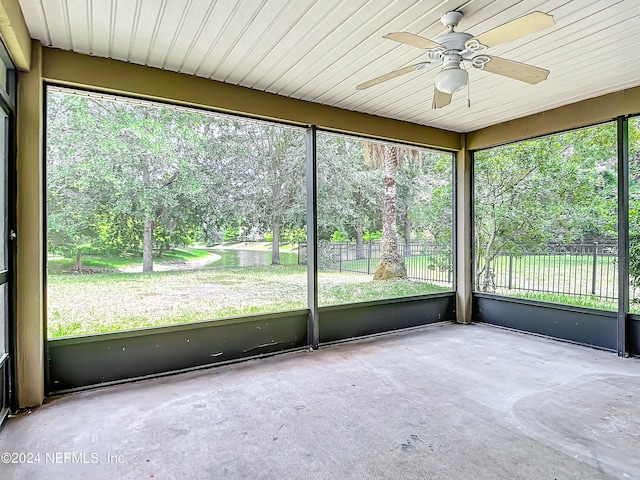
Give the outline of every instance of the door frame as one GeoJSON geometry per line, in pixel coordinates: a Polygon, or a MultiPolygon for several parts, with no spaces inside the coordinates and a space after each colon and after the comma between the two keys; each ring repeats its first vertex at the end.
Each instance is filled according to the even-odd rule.
{"type": "Polygon", "coordinates": [[[0,161],[5,169],[3,189],[6,193],[5,203],[6,227],[5,236],[1,241],[6,242],[6,250],[7,258],[3,285],[7,285],[6,297],[5,316],[0,327],[4,329],[6,349],[1,368],[6,372],[0,381],[4,382],[2,390],[4,394],[0,400],[0,429],[10,413],[14,412],[17,408],[15,368],[16,333],[15,271],[16,247],[16,201],[17,197],[16,130],[16,112],[17,72],[3,44],[0,41],[0,61],[4,66],[6,74],[4,89],[0,85],[0,108],[6,116],[4,128],[4,157],[0,161]]]}

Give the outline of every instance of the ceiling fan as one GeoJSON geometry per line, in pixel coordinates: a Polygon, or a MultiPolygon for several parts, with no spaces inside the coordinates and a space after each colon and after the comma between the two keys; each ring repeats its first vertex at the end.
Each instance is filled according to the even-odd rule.
{"type": "Polygon", "coordinates": [[[424,50],[428,60],[396,70],[358,85],[356,90],[363,90],[411,72],[421,70],[430,65],[442,63],[443,67],[434,80],[433,108],[442,108],[451,102],[452,94],[461,89],[468,83],[468,73],[463,62],[468,62],[472,67],[532,84],[536,84],[546,79],[550,71],[545,69],[481,53],[488,48],[510,41],[555,25],[553,16],[537,11],[513,20],[477,36],[454,30],[464,15],[460,12],[452,11],[441,15],[441,21],[450,31],[431,40],[408,32],[393,32],[382,37],[424,50]]]}

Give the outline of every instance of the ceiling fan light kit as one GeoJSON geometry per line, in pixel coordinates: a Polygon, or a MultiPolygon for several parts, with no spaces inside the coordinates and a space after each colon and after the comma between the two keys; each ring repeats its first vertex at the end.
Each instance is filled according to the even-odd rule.
{"type": "Polygon", "coordinates": [[[489,48],[553,26],[555,22],[553,16],[540,12],[534,12],[497,27],[476,37],[466,32],[456,32],[455,28],[463,17],[462,12],[452,11],[441,15],[441,23],[448,28],[448,32],[432,40],[407,32],[396,32],[387,34],[383,38],[422,49],[428,58],[426,61],[391,72],[358,85],[356,90],[362,90],[417,70],[422,70],[428,65],[442,64],[442,69],[434,78],[433,108],[442,108],[451,102],[452,94],[466,86],[469,80],[468,71],[462,65],[467,62],[474,68],[497,74],[531,84],[535,84],[546,79],[550,71],[538,67],[480,53],[489,48]]]}
{"type": "Polygon", "coordinates": [[[463,88],[468,82],[468,72],[460,68],[460,63],[463,58],[456,54],[448,54],[450,55],[445,55],[443,60],[444,64],[442,71],[437,74],[434,80],[435,88],[441,92],[451,94],[463,88]]]}

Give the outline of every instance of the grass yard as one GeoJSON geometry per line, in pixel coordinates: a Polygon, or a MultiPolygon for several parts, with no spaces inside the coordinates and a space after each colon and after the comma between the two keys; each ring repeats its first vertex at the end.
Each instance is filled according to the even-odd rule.
{"type": "MultiPolygon", "coordinates": [[[[452,271],[446,268],[447,265],[451,265],[451,258],[446,256],[422,255],[417,256],[405,257],[405,264],[408,278],[443,285],[450,285],[452,288],[452,271]]],[[[337,269],[341,268],[343,272],[355,272],[365,274],[373,275],[379,263],[379,259],[378,258],[367,259],[343,261],[341,267],[334,264],[333,268],[337,269]]]]}
{"type": "MultiPolygon", "coordinates": [[[[223,243],[210,248],[214,250],[216,249],[235,250],[245,250],[266,251],[270,251],[272,247],[271,242],[255,242],[223,243]]],[[[281,243],[279,248],[281,252],[296,252],[298,248],[298,243],[281,243]]]]}
{"type": "MultiPolygon", "coordinates": [[[[82,262],[83,269],[92,269],[106,271],[116,271],[133,266],[142,265],[142,253],[136,254],[126,254],[118,256],[100,255],[83,255],[82,262]]],[[[204,258],[211,256],[212,252],[206,249],[189,247],[187,248],[175,248],[163,252],[162,258],[157,258],[157,254],[154,251],[154,264],[161,263],[167,263],[186,262],[204,258]]],[[[70,271],[75,267],[76,259],[73,257],[65,257],[53,256],[48,259],[48,270],[49,274],[57,274],[70,271]]]]}
{"type": "MultiPolygon", "coordinates": [[[[306,267],[296,265],[235,268],[213,268],[194,270],[179,270],[149,273],[106,273],[82,275],[48,273],[48,328],[49,338],[90,334],[215,319],[225,317],[282,311],[306,307],[306,267]]],[[[340,273],[319,273],[319,299],[322,306],[432,293],[450,290],[425,283],[404,280],[373,282],[370,276],[340,273]]]]}
{"type": "Polygon", "coordinates": [[[510,259],[505,255],[495,259],[492,266],[495,277],[494,281],[497,288],[512,288],[516,290],[538,290],[566,295],[575,294],[585,296],[591,294],[594,286],[597,297],[611,297],[617,295],[617,267],[616,258],[612,256],[598,256],[594,267],[593,255],[528,255],[520,257],[515,256],[510,259]]]}
{"type": "Polygon", "coordinates": [[[609,254],[598,255],[594,266],[594,255],[567,254],[529,254],[521,256],[502,255],[495,259],[492,265],[494,277],[489,292],[513,297],[526,298],[555,303],[607,310],[617,310],[617,266],[616,257],[609,254]]]}
{"type": "MultiPolygon", "coordinates": [[[[407,269],[418,267],[425,267],[429,269],[439,269],[438,263],[442,261],[442,256],[422,255],[418,255],[404,258],[407,269]]],[[[377,265],[379,260],[378,258],[373,258],[369,260],[365,259],[343,261],[341,265],[345,268],[357,270],[366,270],[368,263],[374,270],[377,265]]]]}
{"type": "MultiPolygon", "coordinates": [[[[155,273],[140,274],[142,257],[114,257],[84,256],[83,266],[97,273],[87,275],[71,274],[75,259],[50,258],[48,278],[48,332],[50,338],[100,333],[297,309],[307,307],[306,267],[297,265],[230,267],[212,259],[220,258],[215,248],[184,248],[165,252],[162,259],[154,258],[155,273]]],[[[431,283],[406,280],[373,282],[371,276],[360,273],[321,271],[319,275],[319,304],[323,306],[344,304],[449,291],[450,287],[437,286],[431,283]]],[[[572,264],[571,271],[591,271],[591,257],[565,258],[568,264],[562,264],[560,255],[537,264],[529,262],[511,266],[513,286],[540,288],[552,285],[565,287],[567,279],[550,280],[556,275],[560,276],[572,264]]],[[[495,291],[499,294],[561,304],[616,311],[616,300],[601,300],[595,295],[578,295],[532,292],[501,287],[495,291]]],[[[424,257],[406,258],[408,272],[417,266],[439,280],[442,272],[431,259],[424,257]]],[[[572,282],[586,291],[592,279],[586,274],[572,282]]],[[[366,260],[344,262],[345,267],[366,269],[366,260]]],[[[245,244],[219,246],[220,250],[247,250],[245,244]]],[[[612,273],[616,266],[607,259],[600,264],[612,273]]],[[[506,258],[501,258],[496,266],[498,271],[507,267],[506,258]]],[[[271,244],[253,245],[251,250],[267,250],[271,244]]],[[[607,282],[599,282],[598,286],[616,289],[609,278],[607,282]]],[[[631,303],[631,312],[640,314],[640,303],[631,303]]],[[[372,259],[372,272],[378,261],[372,259]]]]}
{"type": "Polygon", "coordinates": [[[594,296],[586,297],[567,295],[532,292],[513,292],[506,295],[513,297],[528,299],[567,305],[589,308],[612,311],[617,311],[618,307],[617,301],[611,301],[601,300],[594,296]]]}

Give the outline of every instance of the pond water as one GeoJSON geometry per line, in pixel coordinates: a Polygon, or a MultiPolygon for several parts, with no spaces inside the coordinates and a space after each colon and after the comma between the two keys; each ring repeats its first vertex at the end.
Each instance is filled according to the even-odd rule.
{"type": "MultiPolygon", "coordinates": [[[[265,266],[271,264],[272,256],[271,251],[241,250],[234,250],[216,249],[212,251],[222,258],[208,264],[207,267],[242,267],[265,266]]],[[[298,253],[284,252],[280,252],[280,260],[283,265],[296,265],[298,260],[298,253]]]]}

